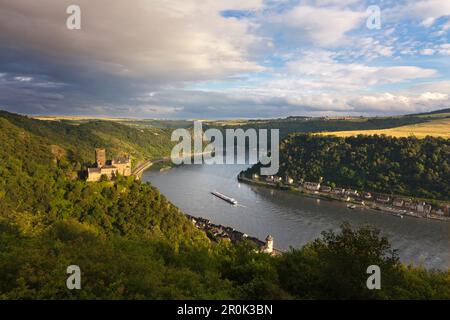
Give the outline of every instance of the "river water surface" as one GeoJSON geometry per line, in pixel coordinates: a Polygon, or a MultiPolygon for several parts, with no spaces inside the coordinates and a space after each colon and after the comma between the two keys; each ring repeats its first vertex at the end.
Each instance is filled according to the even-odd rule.
{"type": "Polygon", "coordinates": [[[337,230],[345,220],[356,226],[367,224],[373,225],[381,230],[383,235],[388,237],[394,248],[398,249],[401,260],[406,263],[420,264],[428,268],[450,268],[450,223],[410,217],[401,218],[369,209],[348,209],[345,203],[315,199],[282,191],[237,182],[236,175],[249,165],[184,165],[165,172],[153,171],[145,171],[141,180],[149,182],[157,188],[185,213],[210,219],[214,223],[233,227],[242,232],[263,239],[269,234],[273,235],[275,248],[283,250],[293,247],[299,247],[320,236],[321,231],[329,229],[337,230]],[[211,194],[210,191],[218,191],[234,198],[239,202],[239,206],[233,206],[211,194]]]}

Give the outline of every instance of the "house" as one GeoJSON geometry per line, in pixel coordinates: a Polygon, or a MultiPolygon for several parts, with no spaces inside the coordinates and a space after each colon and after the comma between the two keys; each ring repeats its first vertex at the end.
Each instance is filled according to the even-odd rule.
{"type": "Polygon", "coordinates": [[[266,177],[266,181],[269,182],[273,182],[274,180],[274,176],[270,175],[266,177]]]}
{"type": "Polygon", "coordinates": [[[367,192],[366,191],[363,195],[363,197],[367,200],[371,199],[372,197],[371,193],[367,192]]]}
{"type": "Polygon", "coordinates": [[[357,197],[359,194],[357,190],[356,190],[349,189],[345,191],[345,194],[352,197],[357,197]]]}
{"type": "Polygon", "coordinates": [[[328,186],[321,186],[320,191],[324,192],[325,193],[330,193],[332,190],[332,188],[328,186]]]}
{"type": "Polygon", "coordinates": [[[406,200],[404,204],[405,208],[411,210],[411,211],[415,211],[417,209],[417,205],[411,200],[406,200]]]}
{"type": "Polygon", "coordinates": [[[285,183],[288,184],[293,184],[294,182],[294,181],[291,177],[287,176],[286,177],[285,183]]]}
{"type": "Polygon", "coordinates": [[[441,205],[435,212],[437,215],[444,216],[450,216],[450,205],[441,205]]]}
{"type": "Polygon", "coordinates": [[[441,208],[444,213],[444,216],[450,216],[450,204],[446,204],[448,205],[443,205],[441,208]]]}
{"type": "Polygon", "coordinates": [[[304,184],[304,188],[311,191],[319,191],[320,187],[320,183],[310,182],[305,182],[304,184]]]}
{"type": "Polygon", "coordinates": [[[421,202],[417,204],[417,209],[416,207],[417,212],[422,213],[424,213],[424,207],[425,203],[423,202],[421,202]]]}
{"type": "Polygon", "coordinates": [[[282,182],[282,178],[277,176],[274,176],[273,181],[276,182],[282,182]]]}
{"type": "Polygon", "coordinates": [[[341,188],[334,188],[333,191],[334,194],[337,195],[341,195],[345,194],[345,189],[341,188]]]}
{"type": "Polygon", "coordinates": [[[390,201],[390,197],[388,196],[382,195],[378,195],[380,196],[377,196],[376,200],[381,203],[386,204],[388,204],[390,201]]]}
{"type": "Polygon", "coordinates": [[[424,203],[426,202],[422,202],[417,205],[417,212],[424,214],[422,215],[426,215],[430,214],[432,207],[431,205],[424,203]]]}
{"type": "Polygon", "coordinates": [[[404,203],[404,200],[400,198],[396,198],[395,200],[394,198],[393,204],[394,206],[399,208],[403,207],[404,203]]]}

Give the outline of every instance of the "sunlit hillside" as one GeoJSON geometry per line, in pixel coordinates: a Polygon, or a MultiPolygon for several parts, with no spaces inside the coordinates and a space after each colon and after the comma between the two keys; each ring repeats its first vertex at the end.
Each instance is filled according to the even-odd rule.
{"type": "Polygon", "coordinates": [[[403,137],[414,136],[418,138],[423,138],[427,136],[450,138],[450,118],[434,120],[428,122],[397,127],[396,128],[376,130],[362,130],[348,131],[326,132],[320,134],[327,135],[333,135],[337,136],[342,137],[354,136],[360,134],[368,135],[383,134],[390,136],[397,137],[403,137]]]}

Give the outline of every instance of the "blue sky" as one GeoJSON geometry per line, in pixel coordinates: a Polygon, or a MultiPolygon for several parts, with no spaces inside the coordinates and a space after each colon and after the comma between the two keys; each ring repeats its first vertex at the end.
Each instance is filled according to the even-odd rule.
{"type": "Polygon", "coordinates": [[[388,115],[421,112],[450,107],[450,0],[361,1],[355,0],[222,0],[184,0],[135,0],[133,4],[103,0],[90,1],[84,0],[75,1],[81,9],[81,30],[67,30],[66,25],[66,9],[73,1],[42,0],[37,3],[31,0],[4,0],[0,5],[0,109],[29,114],[77,115],[160,118],[265,118],[295,115],[388,115]],[[374,29],[367,28],[368,7],[374,5],[380,9],[381,27],[374,29]]]}

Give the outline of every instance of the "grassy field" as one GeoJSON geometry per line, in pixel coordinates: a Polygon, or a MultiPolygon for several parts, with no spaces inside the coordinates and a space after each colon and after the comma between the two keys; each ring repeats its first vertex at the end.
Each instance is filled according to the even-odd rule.
{"type": "Polygon", "coordinates": [[[49,121],[62,121],[66,120],[67,121],[78,121],[95,120],[114,121],[118,122],[119,121],[127,121],[131,119],[123,118],[118,118],[98,117],[93,117],[85,116],[87,117],[81,116],[35,116],[31,118],[33,118],[38,120],[49,121]]]}
{"type": "Polygon", "coordinates": [[[334,132],[323,132],[319,134],[326,135],[333,135],[341,137],[353,136],[355,135],[362,134],[367,135],[384,134],[388,136],[399,137],[403,137],[414,136],[418,138],[423,138],[427,136],[450,138],[450,118],[434,120],[428,122],[398,127],[389,129],[373,130],[340,131],[334,132]]]}
{"type": "MultiPolygon", "coordinates": [[[[294,132],[317,132],[324,135],[349,136],[360,134],[372,135],[377,134],[383,134],[396,137],[403,137],[414,136],[421,138],[428,136],[450,138],[450,109],[441,109],[433,112],[401,116],[383,117],[318,117],[314,118],[304,117],[293,117],[273,119],[234,119],[222,120],[202,119],[204,129],[216,127],[220,129],[240,127],[245,130],[249,128],[279,129],[282,137],[294,132]]],[[[68,124],[85,124],[97,120],[113,122],[133,127],[137,129],[156,128],[171,129],[178,128],[191,128],[193,124],[192,120],[139,119],[123,118],[111,118],[76,116],[36,116],[35,119],[51,121],[62,121],[68,124]]]]}

